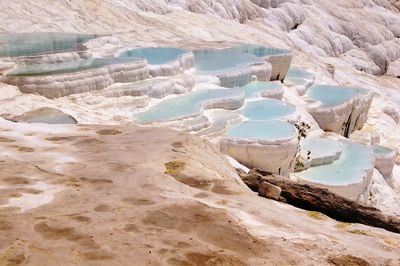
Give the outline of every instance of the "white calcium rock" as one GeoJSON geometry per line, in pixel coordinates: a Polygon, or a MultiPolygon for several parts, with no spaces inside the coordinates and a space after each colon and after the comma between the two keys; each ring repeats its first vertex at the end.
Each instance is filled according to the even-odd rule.
{"type": "Polygon", "coordinates": [[[287,176],[294,170],[294,162],[297,151],[298,140],[296,130],[294,134],[285,138],[275,139],[262,139],[229,137],[228,135],[222,138],[220,142],[220,148],[222,152],[234,158],[239,162],[250,168],[259,168],[263,170],[282,175],[287,176]]]}
{"type": "Polygon", "coordinates": [[[400,115],[399,111],[397,111],[394,107],[390,106],[386,106],[388,107],[384,107],[382,111],[387,115],[393,119],[396,123],[399,123],[400,119],[400,115]]]}
{"type": "Polygon", "coordinates": [[[41,76],[0,76],[0,82],[2,82],[16,86],[23,92],[26,93],[39,94],[48,98],[56,98],[66,96],[72,94],[80,93],[103,89],[115,83],[122,83],[139,81],[149,77],[149,71],[147,63],[145,60],[139,60],[128,63],[109,65],[103,67],[76,72],[53,75],[41,76]]]}
{"type": "Polygon", "coordinates": [[[343,135],[348,136],[354,131],[362,128],[368,117],[368,112],[372,102],[373,94],[370,90],[367,94],[359,94],[351,98],[350,100],[338,105],[330,107],[322,107],[318,104],[310,105],[308,107],[308,111],[318,123],[321,129],[328,131],[334,132],[343,135]]]}
{"type": "Polygon", "coordinates": [[[396,152],[393,150],[385,147],[379,146],[375,146],[374,150],[375,152],[375,167],[382,175],[386,180],[389,180],[392,176],[393,169],[395,164],[396,152]]]}
{"type": "Polygon", "coordinates": [[[184,71],[189,69],[193,67],[194,62],[194,58],[193,53],[189,52],[191,53],[186,53],[184,54],[179,58],[170,63],[157,65],[149,65],[150,74],[152,77],[163,76],[174,76],[184,72],[184,71]]]}
{"type": "Polygon", "coordinates": [[[108,98],[114,97],[115,98],[126,96],[142,96],[146,95],[155,98],[163,98],[168,95],[173,94],[183,94],[189,92],[194,86],[194,78],[190,76],[185,75],[181,75],[172,78],[168,78],[160,77],[132,83],[120,83],[112,85],[106,89],[101,91],[95,92],[96,95],[101,95],[108,98]]]}

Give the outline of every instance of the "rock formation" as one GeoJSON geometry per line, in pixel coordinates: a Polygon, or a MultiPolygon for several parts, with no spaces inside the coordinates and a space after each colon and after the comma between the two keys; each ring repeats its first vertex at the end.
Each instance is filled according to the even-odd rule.
{"type": "Polygon", "coordinates": [[[281,188],[281,197],[284,198],[284,201],[294,206],[309,210],[321,212],[333,218],[343,222],[360,223],[383,228],[393,232],[400,233],[400,219],[395,217],[383,215],[378,209],[360,204],[355,201],[349,200],[333,193],[326,189],[315,187],[311,185],[296,183],[284,177],[275,175],[264,171],[254,169],[248,174],[241,174],[242,179],[249,188],[265,197],[265,191],[268,183],[281,188]]]}

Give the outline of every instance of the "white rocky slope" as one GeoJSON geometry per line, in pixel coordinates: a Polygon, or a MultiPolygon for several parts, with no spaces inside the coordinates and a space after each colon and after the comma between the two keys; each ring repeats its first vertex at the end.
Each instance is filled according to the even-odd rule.
{"type": "MultiPolygon", "coordinates": [[[[278,37],[286,39],[287,44],[301,51],[318,56],[343,56],[346,61],[358,69],[368,73],[379,74],[386,73],[390,63],[400,58],[400,23],[399,10],[388,1],[356,0],[327,1],[323,0],[224,0],[213,1],[209,0],[141,0],[137,1],[121,0],[52,2],[48,0],[32,1],[17,0],[12,6],[5,2],[0,3],[3,13],[0,17],[2,31],[50,30],[65,31],[110,32],[115,33],[130,32],[133,38],[145,40],[152,35],[152,31],[162,30],[164,37],[172,41],[180,39],[185,35],[200,39],[210,39],[214,27],[218,28],[212,20],[204,20],[202,26],[189,25],[189,30],[185,27],[181,27],[179,22],[170,20],[166,25],[157,23],[183,12],[185,16],[180,16],[182,22],[186,21],[185,17],[190,16],[196,21],[195,15],[211,16],[218,20],[226,19],[248,25],[254,24],[275,30],[278,37]],[[50,19],[55,10],[61,11],[56,13],[59,18],[56,23],[50,19]]],[[[222,34],[213,40],[224,39],[230,34],[222,34]]]]}

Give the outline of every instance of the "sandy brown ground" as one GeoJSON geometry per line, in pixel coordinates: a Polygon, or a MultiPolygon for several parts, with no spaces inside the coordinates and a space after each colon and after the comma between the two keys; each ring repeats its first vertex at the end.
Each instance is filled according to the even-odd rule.
{"type": "Polygon", "coordinates": [[[219,152],[208,143],[198,138],[170,130],[129,126],[114,127],[98,126],[51,126],[18,124],[0,120],[0,265],[255,265],[385,265],[400,265],[400,236],[383,230],[359,225],[339,223],[320,214],[304,211],[256,196],[243,185],[234,171],[219,152]]]}

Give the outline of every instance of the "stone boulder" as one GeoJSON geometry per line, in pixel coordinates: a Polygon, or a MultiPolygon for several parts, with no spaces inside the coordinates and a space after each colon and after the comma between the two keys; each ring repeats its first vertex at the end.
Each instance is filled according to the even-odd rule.
{"type": "Polygon", "coordinates": [[[268,198],[276,200],[279,200],[281,193],[281,188],[270,183],[266,182],[262,182],[260,185],[258,192],[259,196],[268,198]]]}

